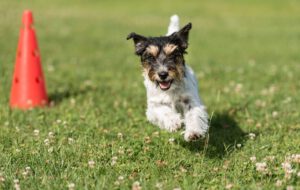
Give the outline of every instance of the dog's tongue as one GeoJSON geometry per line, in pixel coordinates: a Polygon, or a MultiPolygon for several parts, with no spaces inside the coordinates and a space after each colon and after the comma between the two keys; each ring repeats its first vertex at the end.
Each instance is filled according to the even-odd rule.
{"type": "Polygon", "coordinates": [[[160,82],[159,85],[161,89],[168,89],[170,86],[170,82],[160,82]]]}

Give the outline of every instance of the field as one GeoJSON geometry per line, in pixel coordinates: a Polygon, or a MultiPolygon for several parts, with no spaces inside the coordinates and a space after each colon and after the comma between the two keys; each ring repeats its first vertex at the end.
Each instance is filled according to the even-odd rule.
{"type": "Polygon", "coordinates": [[[300,2],[296,0],[265,0],[225,1],[220,0],[204,1],[157,0],[149,1],[83,1],[75,0],[31,1],[1,0],[0,6],[0,189],[180,189],[300,189],[300,45],[300,2]],[[197,74],[201,96],[208,108],[211,119],[211,127],[208,139],[190,143],[184,141],[181,132],[171,133],[163,131],[147,122],[145,115],[146,96],[140,69],[139,58],[134,55],[133,42],[125,40],[128,33],[135,32],[146,35],[162,35],[166,33],[169,17],[176,12],[181,17],[181,26],[190,21],[194,24],[190,34],[190,44],[186,58],[187,63],[192,66],[197,74]],[[25,111],[9,109],[9,96],[22,13],[27,7],[33,11],[49,98],[52,104],[48,108],[25,111]]]}

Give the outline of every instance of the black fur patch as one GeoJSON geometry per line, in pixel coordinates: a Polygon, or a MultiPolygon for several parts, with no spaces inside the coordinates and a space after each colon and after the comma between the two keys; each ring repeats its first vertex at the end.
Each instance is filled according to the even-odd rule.
{"type": "Polygon", "coordinates": [[[149,78],[153,81],[159,80],[158,76],[158,72],[161,72],[161,68],[167,69],[168,75],[168,80],[181,80],[184,76],[184,72],[185,64],[184,55],[188,46],[188,40],[189,32],[192,26],[190,23],[183,27],[180,31],[176,32],[169,36],[151,37],[145,37],[141,35],[134,33],[130,33],[126,39],[133,39],[135,46],[135,53],[140,56],[142,65],[144,67],[144,71],[148,72],[149,78]]]}

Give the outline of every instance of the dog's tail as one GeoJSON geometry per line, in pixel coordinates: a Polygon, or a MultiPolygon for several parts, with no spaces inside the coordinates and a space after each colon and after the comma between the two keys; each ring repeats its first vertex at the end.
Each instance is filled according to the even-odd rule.
{"type": "Polygon", "coordinates": [[[179,29],[179,17],[176,15],[174,15],[170,17],[170,23],[168,29],[168,31],[166,35],[168,36],[174,33],[175,32],[179,31],[180,27],[179,29]]]}

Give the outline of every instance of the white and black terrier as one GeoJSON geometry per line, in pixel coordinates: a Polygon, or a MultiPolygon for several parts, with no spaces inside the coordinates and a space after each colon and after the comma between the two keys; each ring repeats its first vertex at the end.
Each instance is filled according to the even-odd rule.
{"type": "Polygon", "coordinates": [[[153,37],[147,37],[134,33],[130,33],[126,39],[133,39],[135,47],[135,52],[141,59],[141,63],[143,70],[144,82],[147,92],[147,109],[146,114],[149,121],[163,129],[173,132],[181,128],[182,124],[185,124],[184,139],[187,141],[197,140],[201,137],[204,137],[209,128],[208,119],[208,115],[204,106],[198,94],[198,84],[196,78],[192,69],[185,63],[184,56],[188,47],[188,42],[189,32],[192,27],[192,23],[189,23],[181,29],[179,30],[179,17],[175,15],[171,17],[171,22],[169,27],[167,36],[153,37]]]}

